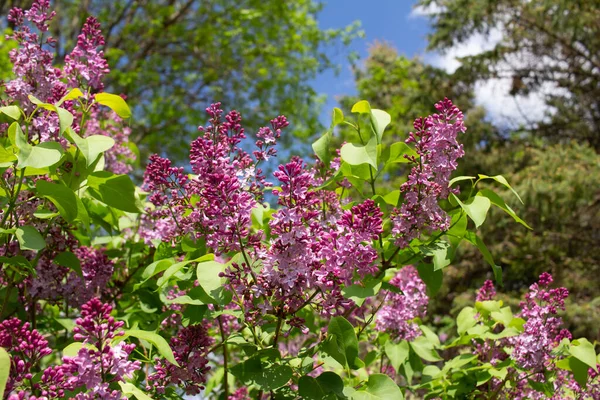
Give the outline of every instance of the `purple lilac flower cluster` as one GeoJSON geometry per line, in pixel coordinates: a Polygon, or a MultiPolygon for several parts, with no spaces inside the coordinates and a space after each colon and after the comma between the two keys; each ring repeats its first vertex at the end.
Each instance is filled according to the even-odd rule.
{"type": "MultiPolygon", "coordinates": [[[[43,38],[56,12],[49,12],[50,0],[35,0],[29,10],[25,11],[19,8],[13,8],[9,13],[9,21],[15,25],[15,32],[7,38],[17,40],[18,46],[9,53],[13,67],[14,79],[6,83],[6,94],[28,113],[36,109],[27,96],[32,95],[43,102],[56,103],[72,88],[79,88],[84,94],[86,101],[91,101],[90,94],[104,90],[102,80],[109,71],[108,64],[102,51],[98,49],[105,45],[98,21],[91,16],[87,19],[78,38],[77,44],[70,54],[65,55],[65,64],[62,70],[53,66],[54,56],[52,50],[56,41],[51,37],[43,38]],[[33,32],[32,27],[36,28],[40,33],[33,32]]],[[[61,105],[75,116],[73,129],[83,136],[98,134],[109,136],[115,139],[115,145],[106,152],[106,169],[118,173],[126,173],[131,171],[130,163],[136,159],[128,144],[130,129],[122,126],[122,122],[119,117],[100,109],[96,103],[87,112],[84,126],[79,126],[82,116],[82,110],[76,109],[74,101],[67,101],[61,105]]],[[[60,135],[59,122],[56,113],[41,109],[36,112],[29,130],[29,139],[33,141],[56,141],[66,146],[66,139],[60,135]]],[[[6,129],[5,125],[0,131],[1,135],[6,129]]]]}
{"type": "Polygon", "coordinates": [[[77,44],[71,53],[65,57],[65,64],[64,71],[68,78],[68,84],[73,87],[87,86],[95,91],[102,91],[104,87],[102,80],[104,76],[110,72],[107,62],[102,51],[97,50],[106,44],[102,35],[99,22],[93,17],[88,17],[77,40],[77,44]]]}
{"type": "Polygon", "coordinates": [[[39,380],[33,381],[33,376],[40,365],[41,360],[52,353],[47,340],[27,322],[23,324],[18,318],[11,318],[0,323],[0,346],[7,350],[11,356],[11,367],[9,379],[5,392],[10,400],[33,399],[53,399],[64,398],[65,391],[72,391],[82,387],[86,389],[76,394],[76,400],[98,399],[123,399],[122,393],[109,388],[109,384],[131,378],[133,373],[140,368],[140,362],[127,360],[136,345],[120,342],[115,345],[111,344],[112,339],[121,334],[122,322],[114,320],[110,315],[112,307],[94,298],[81,307],[81,317],[76,320],[76,325],[73,330],[75,340],[83,342],[83,346],[75,357],[63,357],[62,364],[46,367],[39,380]]]}
{"type": "Polygon", "coordinates": [[[156,372],[148,376],[148,383],[147,390],[154,390],[160,393],[164,393],[166,386],[171,385],[182,387],[187,395],[193,395],[198,394],[204,387],[206,380],[206,375],[210,369],[208,365],[207,353],[214,340],[208,333],[205,326],[201,324],[181,328],[178,332],[171,340],[170,344],[174,354],[175,359],[179,365],[174,365],[163,359],[157,360],[155,367],[156,372]]]}
{"type": "MultiPolygon", "coordinates": [[[[505,383],[495,377],[492,381],[495,390],[505,398],[517,400],[533,399],[540,400],[548,398],[545,394],[532,388],[529,382],[545,383],[549,372],[555,372],[553,383],[555,394],[550,398],[556,400],[568,398],[600,398],[600,380],[596,371],[590,368],[588,372],[588,383],[586,388],[579,385],[570,372],[557,368],[555,363],[556,359],[552,352],[564,338],[572,339],[569,330],[561,329],[562,319],[556,315],[559,310],[564,310],[564,302],[569,292],[564,288],[549,289],[553,279],[549,273],[542,273],[538,282],[531,285],[524,301],[520,303],[521,310],[518,316],[526,320],[523,332],[517,336],[500,339],[495,341],[487,340],[482,343],[474,343],[475,351],[479,358],[495,365],[509,357],[515,361],[519,369],[510,369],[510,374],[514,375],[515,386],[511,387],[499,387],[505,383]]],[[[478,292],[477,301],[492,300],[496,294],[493,283],[487,280],[478,292]]]]}
{"type": "Polygon", "coordinates": [[[256,143],[260,150],[254,152],[256,161],[238,145],[246,137],[241,124],[241,115],[235,111],[228,113],[223,120],[223,111],[218,103],[211,105],[206,111],[210,118],[210,126],[198,128],[202,135],[191,143],[190,164],[195,177],[190,180],[183,172],[183,168],[171,167],[171,161],[154,154],[144,176],[144,186],[150,193],[149,199],[155,207],[142,222],[148,228],[142,230],[142,235],[148,243],[158,239],[169,243],[179,236],[193,233],[197,237],[205,238],[208,246],[218,253],[239,251],[244,242],[251,248],[255,248],[260,237],[250,234],[250,212],[262,198],[262,189],[268,185],[258,166],[259,161],[275,154],[272,144],[289,122],[282,116],[271,121],[272,128],[261,128],[261,139],[256,143]]]}
{"type": "Polygon", "coordinates": [[[402,248],[407,247],[412,239],[419,237],[423,233],[430,233],[437,230],[445,230],[449,229],[450,219],[446,212],[440,208],[438,203],[440,199],[447,198],[451,191],[449,187],[450,174],[457,168],[457,160],[464,155],[463,146],[457,142],[457,134],[467,131],[463,121],[463,114],[448,98],[434,105],[439,113],[423,118],[417,119],[414,123],[415,132],[411,132],[406,142],[415,144],[416,151],[419,157],[407,157],[414,164],[406,182],[400,188],[404,195],[404,202],[399,210],[395,210],[392,216],[393,227],[392,233],[395,238],[395,244],[402,248]]]}
{"type": "Polygon", "coordinates": [[[136,345],[123,342],[112,345],[111,340],[123,334],[121,328],[125,324],[121,321],[116,321],[110,314],[113,308],[109,305],[102,303],[95,297],[81,307],[81,317],[75,320],[76,325],[73,329],[75,341],[83,342],[85,346],[80,349],[76,357],[63,357],[63,367],[72,375],[66,380],[74,387],[85,386],[86,392],[77,394],[76,399],[81,400],[89,400],[98,398],[107,399],[120,399],[124,396],[119,391],[110,389],[109,384],[113,382],[123,381],[132,377],[134,372],[139,369],[141,365],[139,361],[129,361],[129,356],[136,345]]]}
{"type": "Polygon", "coordinates": [[[520,303],[521,311],[519,315],[527,321],[524,325],[524,332],[518,336],[510,339],[511,344],[515,347],[511,356],[520,367],[535,371],[543,370],[551,357],[551,351],[564,338],[571,338],[571,334],[567,330],[561,329],[562,319],[557,314],[558,310],[565,310],[564,302],[569,293],[565,288],[550,289],[549,285],[554,281],[549,273],[543,273],[540,277],[538,282],[531,285],[528,292],[525,296],[525,301],[520,303]]]}
{"type": "Polygon", "coordinates": [[[384,298],[384,304],[376,315],[376,328],[377,330],[389,333],[394,340],[412,340],[421,335],[421,331],[418,325],[414,320],[425,316],[429,300],[426,294],[426,286],[419,276],[417,271],[414,267],[409,265],[402,268],[389,283],[399,289],[403,293],[396,293],[385,290],[380,291],[384,298]]]}

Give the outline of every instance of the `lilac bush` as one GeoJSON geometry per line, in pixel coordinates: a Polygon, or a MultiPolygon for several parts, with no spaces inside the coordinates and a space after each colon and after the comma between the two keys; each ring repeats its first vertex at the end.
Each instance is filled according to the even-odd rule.
{"type": "Polygon", "coordinates": [[[109,73],[99,21],[90,16],[62,68],[54,67],[53,40],[48,34],[48,25],[55,15],[48,0],[35,0],[29,10],[12,9],[9,15],[17,46],[10,54],[14,77],[1,87],[0,105],[0,397],[7,399],[61,399],[182,398],[187,395],[226,399],[505,398],[600,398],[596,345],[563,329],[561,316],[569,292],[552,286],[552,276],[544,274],[531,286],[516,314],[500,300],[502,272],[478,232],[492,203],[519,221],[514,212],[485,182],[510,186],[502,176],[451,177],[464,153],[460,140],[466,129],[461,111],[447,98],[434,105],[436,113],[417,120],[406,141],[383,140],[391,116],[362,101],[352,107],[352,117],[335,108],[331,129],[313,144],[317,159],[291,157],[266,176],[263,164],[277,157],[277,143],[291,122],[278,115],[255,133],[256,141],[247,137],[240,114],[213,103],[205,110],[207,120],[191,143],[188,165],[175,165],[166,154],[150,155],[140,188],[130,178],[136,153],[126,121],[133,116],[123,94],[106,93],[102,78],[109,73]],[[440,286],[444,271],[464,243],[478,247],[496,279],[484,282],[472,307],[463,308],[443,345],[426,310],[440,286]],[[359,140],[334,149],[333,138],[340,123],[355,130],[359,140]],[[404,184],[391,190],[383,181],[388,173],[408,175],[404,184]],[[459,191],[454,182],[469,182],[469,190],[459,191]]]}

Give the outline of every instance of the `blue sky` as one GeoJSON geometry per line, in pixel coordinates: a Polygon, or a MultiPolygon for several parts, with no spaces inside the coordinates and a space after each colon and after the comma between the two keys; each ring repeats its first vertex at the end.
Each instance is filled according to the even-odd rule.
{"type": "MultiPolygon", "coordinates": [[[[338,76],[331,72],[324,73],[312,82],[317,92],[327,95],[327,101],[323,109],[321,120],[326,127],[330,124],[330,110],[337,105],[336,96],[356,93],[353,75],[346,58],[350,50],[358,53],[362,60],[367,56],[369,45],[377,40],[389,42],[402,54],[411,57],[418,55],[422,57],[424,61],[452,73],[460,64],[458,57],[477,54],[492,48],[503,39],[502,27],[493,27],[488,35],[475,34],[449,49],[443,54],[426,52],[427,40],[426,36],[430,28],[427,14],[440,12],[440,8],[434,7],[413,12],[413,8],[418,0],[322,0],[325,5],[318,21],[322,29],[335,28],[344,28],[356,20],[360,20],[365,37],[354,41],[349,50],[344,48],[330,49],[329,54],[333,61],[342,66],[338,76]]],[[[475,102],[486,109],[488,118],[499,126],[514,128],[547,118],[547,112],[554,112],[545,105],[544,94],[553,91],[553,87],[544,87],[539,91],[526,96],[513,97],[508,95],[511,84],[511,79],[491,79],[484,82],[479,82],[474,86],[475,102]]],[[[520,60],[516,59],[511,63],[507,63],[506,68],[518,68],[520,60]]]]}
{"type": "MultiPolygon", "coordinates": [[[[424,54],[427,43],[426,36],[429,29],[427,19],[411,17],[410,14],[415,1],[407,0],[326,0],[324,8],[319,17],[319,24],[322,29],[337,28],[342,28],[349,25],[356,20],[360,20],[362,28],[365,34],[364,38],[355,40],[350,47],[350,51],[356,51],[363,60],[367,55],[369,45],[377,40],[389,42],[396,47],[400,54],[404,54],[410,57],[424,54]]],[[[327,102],[324,108],[324,117],[329,118],[331,108],[337,105],[336,96],[355,93],[355,87],[353,77],[349,64],[346,59],[348,53],[348,49],[333,48],[329,53],[332,59],[342,67],[337,76],[331,71],[323,74],[314,81],[314,86],[318,93],[327,94],[327,102]]],[[[328,126],[329,121],[322,121],[328,126]]]]}

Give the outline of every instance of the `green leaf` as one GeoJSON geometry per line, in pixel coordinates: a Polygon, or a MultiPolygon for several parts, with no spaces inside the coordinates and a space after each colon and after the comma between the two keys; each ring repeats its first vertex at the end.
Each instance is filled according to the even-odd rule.
{"type": "Polygon", "coordinates": [[[358,358],[358,340],[353,326],[344,318],[340,316],[338,316],[331,319],[328,326],[328,336],[333,336],[339,354],[333,354],[327,353],[343,365],[347,365],[353,369],[357,369],[362,366],[360,361],[358,358]]]}
{"type": "Polygon", "coordinates": [[[472,232],[468,232],[463,236],[466,240],[477,247],[487,263],[491,266],[494,274],[495,281],[501,286],[503,285],[502,274],[502,270],[500,266],[496,265],[492,255],[485,244],[479,236],[472,232]]]}
{"type": "Polygon", "coordinates": [[[324,372],[316,378],[321,387],[326,394],[333,393],[341,397],[343,394],[344,385],[342,380],[340,376],[335,373],[330,371],[324,372]]]}
{"type": "Polygon", "coordinates": [[[384,374],[370,374],[365,390],[355,391],[351,396],[351,400],[402,400],[403,398],[402,392],[398,386],[391,378],[384,374]]]}
{"type": "Polygon", "coordinates": [[[4,394],[10,373],[11,364],[11,360],[10,356],[4,348],[0,347],[0,398],[4,398],[4,394]]]}
{"type": "Polygon", "coordinates": [[[79,88],[72,88],[66,95],[61,98],[57,104],[59,106],[66,101],[68,101],[76,99],[80,97],[81,97],[85,96],[79,88]]]}
{"type": "Polygon", "coordinates": [[[415,150],[414,150],[405,143],[403,142],[396,142],[385,148],[382,153],[382,158],[384,162],[388,165],[399,163],[408,163],[411,161],[404,156],[418,157],[418,155],[415,150]]]}
{"type": "Polygon", "coordinates": [[[175,366],[179,366],[167,341],[161,336],[154,332],[135,329],[126,330],[123,338],[132,337],[139,339],[144,340],[150,343],[155,346],[160,354],[168,361],[175,366]]]}
{"type": "Polygon", "coordinates": [[[424,360],[432,362],[436,362],[442,360],[434,349],[434,345],[427,338],[423,336],[419,336],[413,341],[409,343],[411,347],[418,356],[424,360]]]}
{"type": "Polygon", "coordinates": [[[231,368],[230,372],[244,383],[248,385],[254,383],[264,390],[274,390],[286,384],[293,377],[293,371],[288,365],[281,365],[275,362],[280,358],[279,352],[275,349],[267,349],[259,351],[247,360],[236,365],[231,368]]]}
{"type": "Polygon", "coordinates": [[[447,266],[452,262],[453,256],[453,249],[449,243],[443,240],[440,240],[426,247],[422,247],[422,253],[428,256],[432,256],[433,259],[434,271],[440,270],[447,266]]]}
{"type": "Polygon", "coordinates": [[[476,179],[476,177],[472,176],[458,176],[460,177],[456,177],[450,180],[448,186],[451,187],[454,183],[467,180],[471,180],[472,181],[476,179]]]}
{"type": "Polygon", "coordinates": [[[225,271],[226,265],[215,261],[206,261],[202,262],[199,262],[196,270],[198,283],[206,293],[215,303],[220,304],[223,298],[224,285],[226,281],[226,278],[220,277],[219,274],[225,271]]]}
{"type": "Polygon", "coordinates": [[[135,187],[128,175],[116,175],[107,171],[99,171],[91,174],[88,178],[88,185],[90,189],[90,194],[94,197],[107,205],[123,211],[135,213],[140,213],[140,209],[135,194],[135,187]]]}
{"type": "Polygon", "coordinates": [[[116,113],[120,117],[126,119],[131,117],[131,111],[129,107],[123,98],[117,95],[106,93],[99,93],[95,95],[95,100],[100,104],[108,107],[116,113]]]}
{"type": "Polygon", "coordinates": [[[69,188],[63,185],[42,180],[38,180],[36,183],[36,189],[39,196],[46,198],[54,204],[63,218],[68,222],[72,222],[78,217],[78,208],[75,193],[69,188]]]}
{"type": "Polygon", "coordinates": [[[119,384],[121,388],[122,393],[128,398],[132,398],[130,397],[134,395],[137,400],[152,400],[152,398],[146,394],[136,386],[131,383],[119,381],[119,384]]]}
{"type": "Polygon", "coordinates": [[[370,114],[371,110],[370,104],[365,100],[361,100],[353,105],[351,112],[353,113],[370,114]]]}
{"type": "Polygon", "coordinates": [[[336,107],[334,107],[332,113],[332,121],[331,126],[332,128],[344,122],[344,115],[342,110],[336,107]]]}
{"type": "Polygon", "coordinates": [[[465,203],[461,202],[459,198],[451,192],[451,198],[454,199],[473,221],[477,228],[482,225],[486,218],[489,209],[491,205],[491,201],[487,197],[481,196],[474,196],[468,199],[465,203]]]}
{"type": "Polygon", "coordinates": [[[386,127],[390,124],[391,120],[391,116],[386,112],[382,110],[376,109],[371,109],[371,121],[375,132],[378,139],[378,143],[381,143],[384,131],[386,127]]]}
{"type": "Polygon", "coordinates": [[[312,144],[312,148],[314,152],[318,157],[325,165],[327,167],[329,166],[331,159],[331,153],[329,149],[331,144],[332,136],[331,131],[328,131],[324,134],[312,144]]]}
{"type": "Polygon", "coordinates": [[[509,215],[517,222],[529,229],[532,230],[532,229],[526,222],[516,215],[515,211],[509,206],[505,202],[498,194],[489,189],[483,189],[478,192],[478,196],[483,196],[488,198],[491,202],[493,204],[505,211],[509,215]]]}
{"type": "Polygon", "coordinates": [[[66,251],[59,254],[54,258],[53,262],[58,265],[66,267],[74,271],[78,276],[83,276],[80,262],[76,255],[71,252],[66,251]]]}
{"type": "Polygon", "coordinates": [[[64,134],[68,139],[77,146],[77,147],[86,160],[86,165],[89,167],[97,160],[100,155],[114,146],[115,142],[113,138],[103,135],[94,135],[83,138],[70,129],[64,134]]]}
{"type": "Polygon", "coordinates": [[[30,167],[40,169],[52,166],[60,161],[63,153],[63,148],[58,142],[43,142],[35,146],[30,146],[30,148],[26,150],[22,148],[18,155],[18,163],[17,168],[22,169],[20,168],[30,167]]]}
{"type": "Polygon", "coordinates": [[[36,250],[38,251],[44,248],[46,245],[45,241],[41,234],[32,226],[27,225],[16,229],[15,234],[17,238],[20,245],[21,250],[36,250]]]}
{"type": "Polygon", "coordinates": [[[464,334],[471,328],[476,325],[477,321],[475,317],[477,311],[472,307],[464,307],[461,311],[457,317],[457,330],[460,335],[464,334]]]}
{"type": "Polygon", "coordinates": [[[298,389],[299,394],[303,399],[312,400],[323,400],[326,396],[318,382],[315,378],[308,376],[302,376],[298,382],[298,389]]]}
{"type": "Polygon", "coordinates": [[[9,105],[11,106],[0,107],[0,113],[4,114],[13,119],[17,121],[19,120],[21,116],[21,112],[18,106],[13,105],[9,105]]]}
{"type": "Polygon", "coordinates": [[[350,165],[354,165],[369,164],[377,171],[377,141],[376,137],[372,137],[366,145],[364,146],[351,143],[346,143],[341,149],[341,158],[350,165]]]}
{"type": "Polygon", "coordinates": [[[588,378],[588,374],[589,366],[587,363],[583,362],[577,358],[573,357],[569,357],[568,360],[569,369],[572,371],[574,377],[578,384],[585,388],[588,378]]]}
{"type": "Polygon", "coordinates": [[[343,288],[342,293],[344,297],[353,300],[358,306],[362,305],[366,298],[374,296],[378,293],[382,283],[380,279],[372,279],[362,284],[354,284],[343,288]]]}
{"type": "Polygon", "coordinates": [[[393,368],[398,372],[399,372],[401,365],[408,359],[409,355],[409,345],[407,341],[403,340],[398,343],[388,340],[384,346],[385,353],[388,357],[393,368]]]}
{"type": "Polygon", "coordinates": [[[0,256],[0,262],[5,264],[14,266],[19,267],[18,272],[21,275],[26,276],[31,274],[35,274],[35,271],[28,260],[23,256],[19,255],[19,256],[8,257],[4,256],[0,256]]]}
{"type": "Polygon", "coordinates": [[[524,204],[521,198],[518,193],[514,190],[508,182],[502,175],[490,176],[479,174],[479,180],[488,179],[492,179],[499,183],[503,185],[513,192],[513,193],[518,199],[522,204],[524,204]]]}
{"type": "Polygon", "coordinates": [[[25,136],[18,123],[16,122],[9,127],[9,136],[15,145],[19,149],[18,158],[18,163],[17,168],[21,169],[26,167],[30,167],[40,169],[48,167],[53,165],[60,161],[64,150],[60,144],[56,142],[44,142],[34,146],[30,145],[25,136]]]}
{"type": "Polygon", "coordinates": [[[594,345],[585,338],[580,338],[571,342],[571,346],[569,348],[569,353],[574,357],[580,361],[586,364],[597,372],[596,354],[595,352],[594,345]]]}
{"type": "Polygon", "coordinates": [[[427,292],[430,297],[434,296],[440,289],[442,285],[443,278],[443,274],[441,270],[435,270],[433,264],[420,263],[416,266],[420,277],[425,283],[427,287],[427,292]]]}

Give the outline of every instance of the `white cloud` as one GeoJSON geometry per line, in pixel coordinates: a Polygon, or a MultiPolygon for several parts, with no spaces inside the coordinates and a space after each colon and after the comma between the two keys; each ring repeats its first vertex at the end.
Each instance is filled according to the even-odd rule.
{"type": "MultiPolygon", "coordinates": [[[[554,85],[548,84],[542,85],[539,91],[534,92],[527,96],[513,96],[509,94],[512,84],[512,78],[503,78],[483,81],[477,83],[474,89],[476,103],[486,108],[490,120],[497,125],[506,128],[517,128],[521,126],[530,126],[547,118],[554,110],[545,104],[544,95],[555,89],[554,85]]],[[[475,55],[492,49],[502,40],[503,34],[500,26],[490,30],[489,34],[474,34],[466,40],[449,49],[442,53],[438,52],[432,52],[425,54],[424,61],[452,74],[461,64],[458,58],[475,55]]],[[[511,70],[524,65],[526,59],[515,56],[510,62],[500,66],[503,70],[511,70]]],[[[410,17],[424,17],[440,11],[434,7],[430,10],[417,7],[411,12],[410,17]]]]}
{"type": "Polygon", "coordinates": [[[424,58],[426,62],[437,67],[445,70],[450,73],[454,72],[460,65],[458,58],[468,56],[476,55],[494,48],[502,39],[502,32],[499,28],[495,28],[490,31],[489,35],[477,34],[473,35],[465,41],[449,49],[443,53],[434,52],[426,54],[424,58]]]}
{"type": "Polygon", "coordinates": [[[433,15],[438,14],[444,11],[444,8],[434,3],[433,3],[425,7],[421,6],[414,7],[411,11],[408,17],[411,18],[416,18],[427,17],[433,15]]]}

